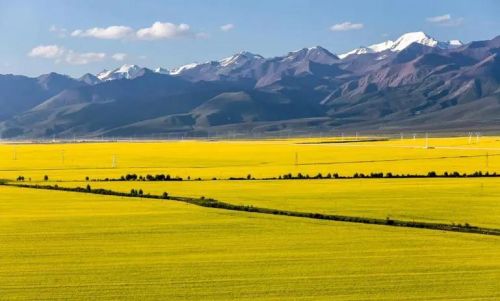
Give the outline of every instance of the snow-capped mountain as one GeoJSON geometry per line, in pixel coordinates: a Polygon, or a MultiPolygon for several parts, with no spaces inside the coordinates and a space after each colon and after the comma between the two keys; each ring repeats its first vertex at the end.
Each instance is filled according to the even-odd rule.
{"type": "Polygon", "coordinates": [[[221,67],[233,67],[233,68],[241,66],[250,61],[257,60],[263,60],[264,58],[260,55],[251,53],[251,52],[246,51],[242,51],[230,57],[228,57],[218,61],[221,67]]]}
{"type": "Polygon", "coordinates": [[[342,59],[354,54],[356,55],[370,53],[376,53],[386,51],[388,50],[393,52],[397,52],[401,51],[409,46],[414,43],[421,44],[430,47],[437,47],[443,49],[449,49],[461,46],[464,44],[458,40],[443,41],[439,41],[421,31],[419,32],[412,32],[404,34],[394,41],[390,40],[380,43],[376,44],[366,47],[361,47],[339,55],[337,56],[342,59]]]}
{"type": "Polygon", "coordinates": [[[357,48],[345,53],[337,55],[341,59],[343,59],[351,55],[358,55],[370,53],[374,53],[375,51],[369,47],[359,47],[361,48],[357,48]]]}
{"type": "Polygon", "coordinates": [[[283,61],[302,61],[306,60],[324,64],[330,64],[334,63],[338,61],[338,57],[326,49],[320,46],[313,47],[305,48],[299,50],[288,53],[286,56],[282,57],[283,61]]]}
{"type": "Polygon", "coordinates": [[[223,77],[227,78],[236,70],[251,70],[255,65],[265,61],[266,59],[259,55],[247,51],[243,51],[217,61],[210,61],[202,63],[192,63],[170,70],[169,74],[175,76],[179,76],[187,79],[196,81],[200,80],[204,80],[208,81],[221,79],[223,77]]]}
{"type": "Polygon", "coordinates": [[[171,70],[169,70],[169,74],[172,75],[178,75],[182,73],[187,70],[192,69],[203,64],[194,63],[190,63],[171,70]]]}
{"type": "Polygon", "coordinates": [[[143,75],[146,69],[141,67],[137,65],[131,65],[125,64],[118,68],[108,71],[109,70],[104,70],[96,75],[97,78],[102,81],[106,81],[120,79],[133,79],[143,75]]]}
{"type": "Polygon", "coordinates": [[[170,71],[167,69],[161,67],[157,67],[159,68],[155,68],[153,71],[156,73],[163,74],[170,74],[170,71]]]}
{"type": "Polygon", "coordinates": [[[86,73],[86,74],[79,78],[78,80],[85,83],[89,85],[94,85],[99,83],[102,82],[98,77],[92,74],[88,73],[86,73]]]}
{"type": "Polygon", "coordinates": [[[94,75],[87,74],[78,80],[62,75],[52,73],[33,78],[24,76],[0,75],[0,105],[5,109],[0,111],[0,137],[34,137],[86,135],[93,136],[120,136],[180,133],[202,134],[221,129],[266,132],[296,130],[357,129],[406,129],[417,130],[449,128],[454,131],[477,128],[498,131],[500,106],[500,80],[498,76],[500,68],[500,36],[490,40],[474,41],[462,46],[458,41],[441,42],[421,33],[410,33],[395,40],[364,47],[346,59],[341,59],[322,47],[305,48],[279,56],[267,58],[247,52],[237,53],[224,59],[188,65],[172,70],[158,68],[154,70],[128,65],[100,74],[102,81],[94,75]]]}
{"type": "Polygon", "coordinates": [[[87,75],[80,80],[90,84],[94,84],[104,81],[119,79],[133,79],[143,75],[147,69],[156,73],[180,77],[192,81],[211,81],[224,79],[229,80],[260,77],[278,79],[284,74],[295,74],[308,71],[309,61],[325,65],[334,65],[349,56],[391,51],[380,56],[374,60],[383,60],[392,52],[399,52],[414,43],[442,49],[450,49],[463,45],[459,40],[440,41],[422,32],[411,32],[402,35],[394,41],[390,40],[365,47],[361,47],[337,56],[321,46],[306,48],[290,52],[283,56],[268,58],[246,51],[242,51],[226,58],[202,63],[193,63],[170,69],[159,67],[152,70],[135,65],[125,65],[110,71],[105,70],[94,77],[87,75]]]}

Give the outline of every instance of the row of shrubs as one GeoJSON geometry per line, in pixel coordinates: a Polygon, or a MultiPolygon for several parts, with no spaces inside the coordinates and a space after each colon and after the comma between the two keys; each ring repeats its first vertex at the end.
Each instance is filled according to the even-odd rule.
{"type": "MultiPolygon", "coordinates": [[[[319,173],[315,175],[311,176],[308,174],[297,173],[296,175],[289,173],[275,177],[262,178],[261,180],[279,180],[312,179],[342,179],[365,178],[415,178],[438,177],[442,178],[479,177],[499,177],[500,175],[495,172],[491,173],[487,172],[478,171],[468,174],[464,173],[460,173],[456,171],[452,172],[446,172],[439,174],[434,171],[431,171],[426,174],[394,174],[390,172],[384,173],[380,172],[364,173],[355,173],[351,176],[343,176],[336,173],[329,173],[325,174],[319,173]]],[[[109,178],[93,180],[92,181],[181,181],[185,180],[182,177],[174,176],[167,174],[148,175],[144,176],[135,174],[129,174],[116,178],[109,178]]],[[[245,177],[229,177],[228,180],[255,180],[257,179],[250,174],[245,177]]],[[[22,182],[26,180],[31,181],[31,177],[27,179],[23,176],[18,176],[16,180],[22,182]]],[[[49,177],[45,174],[44,181],[48,181],[49,177]]],[[[91,181],[91,179],[86,176],[85,181],[91,181]]],[[[201,181],[203,179],[197,178],[192,180],[201,181]]],[[[215,177],[210,179],[213,180],[219,180],[215,177]]],[[[191,180],[189,176],[185,179],[191,180]]]]}
{"type": "MultiPolygon", "coordinates": [[[[452,172],[446,172],[439,174],[434,171],[431,171],[426,174],[397,174],[389,172],[385,173],[380,172],[364,173],[355,173],[351,176],[344,176],[337,173],[330,173],[324,174],[320,173],[313,175],[298,173],[296,175],[289,173],[275,177],[269,177],[259,179],[261,180],[279,180],[312,179],[343,179],[366,178],[415,178],[438,177],[452,178],[469,177],[499,177],[500,175],[495,172],[491,173],[487,172],[477,171],[469,174],[465,173],[460,173],[456,171],[452,172]]],[[[144,176],[133,174],[129,174],[113,179],[108,178],[95,180],[91,181],[183,181],[183,177],[173,177],[167,174],[148,175],[144,176]]],[[[230,177],[226,180],[254,180],[258,179],[249,174],[245,177],[230,177]]],[[[191,177],[187,177],[186,180],[193,180],[200,181],[203,179],[199,178],[191,179],[191,177]]],[[[218,180],[218,178],[214,177],[210,180],[218,180]]],[[[88,182],[90,177],[85,177],[88,182]]]]}
{"type": "MultiPolygon", "coordinates": [[[[18,181],[24,181],[26,180],[31,181],[31,178],[26,179],[24,176],[19,176],[15,179],[18,181]]],[[[49,179],[48,175],[44,175],[43,179],[45,180],[43,181],[48,181],[49,179]]]]}
{"type": "MultiPolygon", "coordinates": [[[[389,218],[383,219],[325,214],[291,211],[277,209],[263,208],[244,205],[236,205],[218,201],[210,198],[171,197],[165,192],[161,195],[156,195],[144,194],[141,189],[137,190],[133,189],[128,193],[124,192],[120,192],[104,189],[92,189],[90,185],[85,188],[78,187],[74,188],[66,187],[60,187],[57,185],[38,185],[18,184],[14,186],[41,189],[57,190],[79,192],[108,195],[157,199],[167,199],[184,202],[200,206],[214,208],[218,208],[237,211],[255,212],[257,213],[279,215],[327,220],[371,224],[430,229],[446,231],[465,232],[500,236],[500,229],[482,228],[467,224],[463,225],[459,224],[449,224],[409,221],[396,220],[389,218]]],[[[5,182],[0,184],[7,185],[5,182]]]]}
{"type": "Polygon", "coordinates": [[[394,174],[390,172],[385,173],[379,172],[373,172],[368,174],[360,173],[355,173],[351,176],[342,176],[337,173],[329,173],[325,175],[319,173],[313,176],[306,174],[299,173],[295,175],[290,173],[271,178],[264,178],[267,180],[271,180],[308,179],[332,179],[330,178],[339,179],[366,178],[414,178],[437,177],[496,177],[500,176],[500,175],[495,172],[491,173],[478,171],[469,174],[456,172],[444,172],[443,174],[439,174],[434,171],[431,171],[426,174],[394,174]]]}
{"type": "MultiPolygon", "coordinates": [[[[91,193],[95,194],[108,195],[128,197],[140,197],[156,199],[169,199],[169,195],[166,191],[161,195],[144,194],[142,189],[133,189],[129,192],[123,192],[115,191],[107,189],[99,188],[93,189],[89,184],[85,188],[81,187],[62,187],[56,184],[54,185],[42,185],[36,184],[32,185],[26,184],[16,184],[13,186],[28,188],[40,189],[51,190],[57,190],[70,192],[91,193]]],[[[4,183],[0,183],[2,185],[8,185],[10,184],[4,183]]]]}
{"type": "Polygon", "coordinates": [[[168,174],[162,174],[152,175],[148,174],[145,176],[143,176],[135,174],[128,174],[124,176],[119,177],[121,181],[135,181],[139,180],[140,181],[181,181],[184,179],[180,177],[174,177],[168,174]]]}

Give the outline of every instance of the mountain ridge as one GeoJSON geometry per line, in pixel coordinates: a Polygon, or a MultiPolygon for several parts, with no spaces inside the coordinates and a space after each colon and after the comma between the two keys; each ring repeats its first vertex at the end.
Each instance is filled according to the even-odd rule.
{"type": "Polygon", "coordinates": [[[406,36],[392,43],[379,44],[376,52],[354,54],[341,58],[320,46],[299,49],[280,56],[269,58],[243,51],[221,60],[183,66],[173,70],[144,68],[136,65],[126,65],[94,75],[86,74],[79,79],[52,73],[35,78],[7,75],[0,75],[0,102],[5,109],[0,116],[0,134],[4,138],[95,136],[172,135],[205,135],[219,131],[230,131],[246,133],[265,132],[318,131],[342,129],[367,129],[377,131],[396,129],[434,130],[438,129],[457,130],[469,129],[500,130],[500,47],[500,35],[494,39],[449,46],[424,34],[418,34],[406,36]],[[407,43],[417,38],[418,42],[407,43]]]}

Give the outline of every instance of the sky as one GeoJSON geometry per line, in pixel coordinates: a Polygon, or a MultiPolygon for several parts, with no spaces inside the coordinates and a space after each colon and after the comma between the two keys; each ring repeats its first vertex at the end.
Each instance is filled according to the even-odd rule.
{"type": "Polygon", "coordinates": [[[33,76],[51,72],[56,72],[78,77],[88,72],[96,73],[104,69],[112,69],[124,64],[134,64],[151,68],[161,67],[171,69],[185,64],[220,59],[244,50],[268,57],[279,56],[298,49],[319,45],[339,54],[361,46],[398,38],[403,32],[422,31],[439,40],[457,39],[467,42],[492,38],[500,34],[500,0],[427,0],[411,1],[377,0],[338,1],[332,0],[244,0],[143,0],[139,1],[123,0],[22,0],[0,0],[0,74],[18,74],[33,76]]]}

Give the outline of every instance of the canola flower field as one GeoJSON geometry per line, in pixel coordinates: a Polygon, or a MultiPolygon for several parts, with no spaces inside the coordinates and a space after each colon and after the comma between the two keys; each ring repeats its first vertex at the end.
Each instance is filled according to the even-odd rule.
{"type": "MultiPolygon", "coordinates": [[[[487,300],[500,299],[500,240],[498,236],[316,220],[205,208],[179,202],[24,188],[0,185],[0,300],[66,299],[207,300],[487,300]]],[[[15,184],[21,175],[24,183],[79,187],[89,186],[127,192],[133,189],[141,189],[145,193],[214,198],[229,203],[308,212],[448,223],[463,223],[500,229],[500,177],[360,179],[258,180],[289,173],[316,174],[336,173],[346,176],[361,173],[426,174],[431,171],[469,173],[477,172],[500,173],[500,137],[456,138],[396,139],[385,141],[344,141],[339,138],[319,138],[249,141],[166,141],[83,143],[0,143],[0,179],[15,184]],[[184,178],[184,181],[94,181],[119,178],[130,173],[141,175],[167,174],[184,178]],[[249,174],[257,180],[226,180],[231,177],[247,177],[249,174]]]]}
{"type": "Polygon", "coordinates": [[[101,188],[129,193],[131,189],[142,190],[146,194],[161,195],[164,191],[174,196],[207,197],[233,204],[307,212],[378,218],[392,218],[400,220],[466,224],[496,228],[500,228],[500,178],[418,178],[416,179],[360,179],[338,180],[333,179],[311,180],[290,180],[264,181],[260,180],[242,181],[192,181],[150,182],[146,181],[106,182],[68,182],[58,183],[63,187],[84,187],[88,184],[93,188],[101,188]]]}
{"type": "Polygon", "coordinates": [[[413,139],[346,143],[339,138],[321,138],[249,141],[187,141],[92,143],[4,144],[0,144],[0,177],[12,179],[20,175],[35,181],[43,179],[44,174],[55,180],[83,180],[87,177],[98,179],[107,178],[116,178],[128,173],[146,174],[167,173],[174,176],[208,179],[217,178],[244,177],[250,174],[255,178],[274,177],[288,173],[318,174],[337,173],[350,177],[355,173],[386,172],[399,173],[425,174],[429,171],[471,173],[479,170],[500,172],[500,137],[481,137],[479,141],[465,137],[455,138],[413,139]]]}
{"type": "Polygon", "coordinates": [[[499,283],[500,278],[499,237],[492,236],[334,222],[272,216],[205,208],[174,202],[101,196],[66,192],[0,187],[0,245],[0,300],[29,300],[88,299],[111,300],[121,299],[150,300],[298,300],[452,300],[494,300],[500,298],[499,283]]]}

